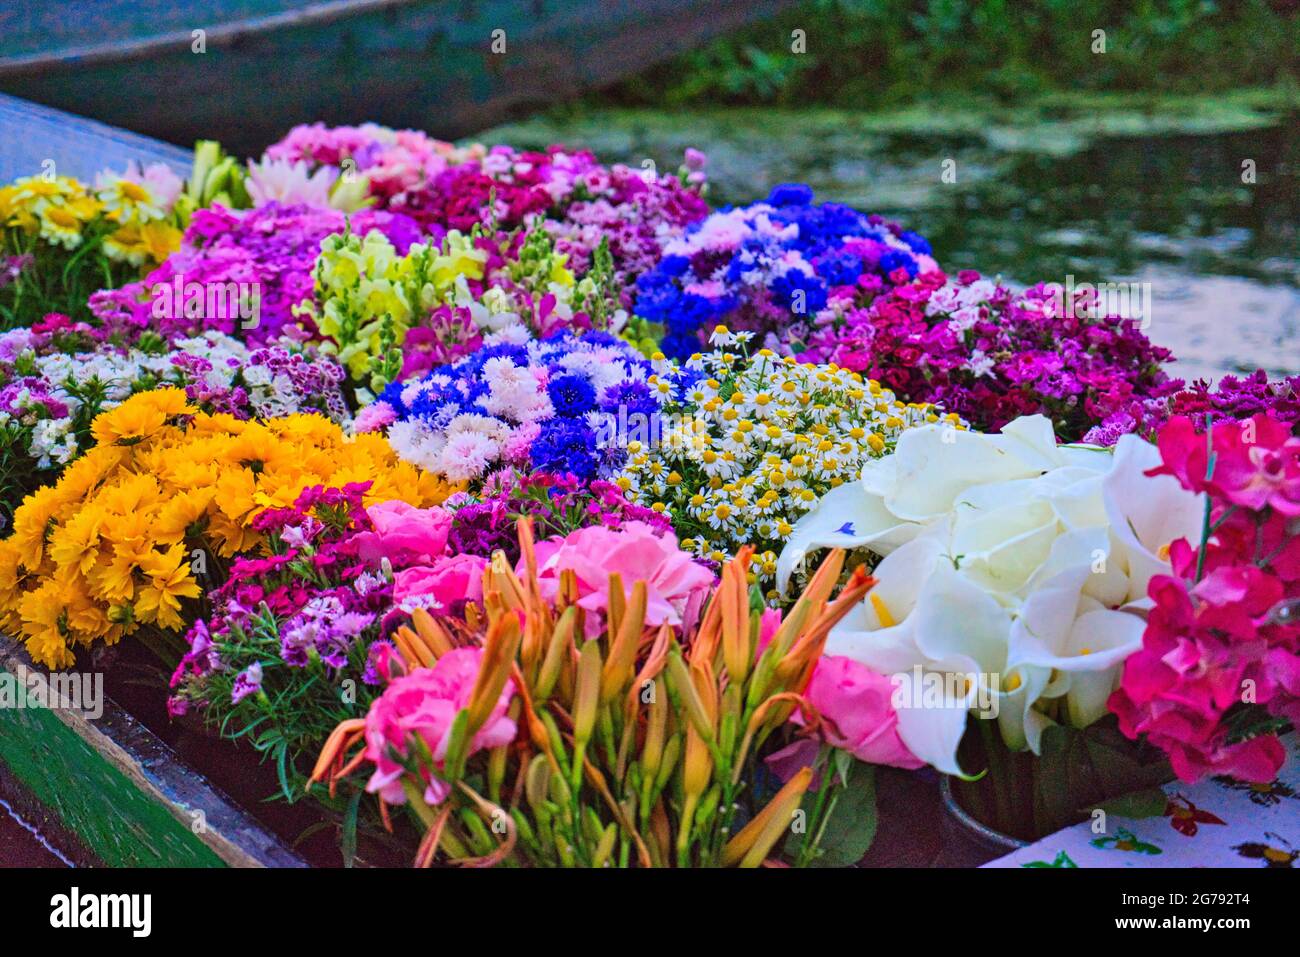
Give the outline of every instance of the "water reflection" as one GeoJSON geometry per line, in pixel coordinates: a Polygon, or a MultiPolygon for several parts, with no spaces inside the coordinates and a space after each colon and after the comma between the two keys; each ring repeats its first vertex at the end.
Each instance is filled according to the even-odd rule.
{"type": "Polygon", "coordinates": [[[1189,108],[1185,116],[1085,113],[1066,119],[1000,125],[978,115],[909,113],[888,116],[750,111],[685,116],[647,111],[624,111],[541,118],[491,131],[487,140],[537,147],[556,141],[593,148],[606,157],[640,165],[647,158],[671,169],[689,144],[708,152],[715,203],[744,203],[763,196],[778,181],[809,182],[821,197],[892,215],[928,236],[946,268],[972,268],[1016,282],[1132,280],[1151,283],[1154,305],[1150,336],[1179,355],[1175,374],[1191,378],[1262,367],[1277,375],[1300,371],[1300,116],[1189,108]]]}

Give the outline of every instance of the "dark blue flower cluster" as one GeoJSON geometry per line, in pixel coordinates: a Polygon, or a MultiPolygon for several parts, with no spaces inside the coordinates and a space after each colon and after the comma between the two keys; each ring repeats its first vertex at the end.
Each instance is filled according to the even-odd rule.
{"type": "Polygon", "coordinates": [[[568,472],[588,481],[622,466],[624,452],[600,448],[592,415],[653,414],[661,408],[647,381],[654,372],[653,366],[629,343],[607,332],[591,331],[577,335],[566,331],[527,345],[502,344],[485,348],[456,362],[433,369],[415,382],[390,384],[377,398],[392,407],[398,420],[416,419],[434,432],[445,430],[462,414],[494,418],[509,430],[529,423],[526,410],[506,410],[491,402],[493,377],[485,367],[493,359],[505,359],[513,366],[529,370],[544,387],[554,413],[533,421],[539,431],[528,447],[528,464],[533,470],[568,472]]]}
{"type": "Polygon", "coordinates": [[[672,358],[684,358],[700,350],[709,332],[718,324],[779,333],[777,314],[785,316],[785,325],[808,319],[826,307],[832,289],[856,285],[864,275],[880,276],[882,285],[904,276],[914,278],[923,266],[917,258],[931,256],[930,244],[922,237],[880,218],[837,203],[814,204],[812,188],[802,184],[776,185],[766,202],[737,209],[728,207],[689,227],[654,267],[637,280],[635,310],[638,317],[665,327],[660,349],[672,358]]]}

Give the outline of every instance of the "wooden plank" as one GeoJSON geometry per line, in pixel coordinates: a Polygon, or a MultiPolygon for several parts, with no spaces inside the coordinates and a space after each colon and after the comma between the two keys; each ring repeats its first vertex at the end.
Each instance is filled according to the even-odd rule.
{"type": "Polygon", "coordinates": [[[0,184],[22,176],[37,175],[46,171],[45,163],[53,161],[56,174],[74,176],[88,183],[103,169],[123,170],[129,160],[147,163],[164,162],[180,175],[187,176],[191,166],[191,152],[178,147],[90,120],[0,94],[0,184]]]}
{"type": "Polygon", "coordinates": [[[235,867],[300,867],[306,865],[247,814],[195,772],[183,765],[165,744],[106,697],[99,715],[67,697],[12,639],[0,638],[0,678],[6,702],[21,694],[22,707],[0,707],[0,759],[8,777],[16,781],[97,859],[108,866],[235,867]],[[59,707],[32,706],[46,701],[59,703],[59,707]]]}

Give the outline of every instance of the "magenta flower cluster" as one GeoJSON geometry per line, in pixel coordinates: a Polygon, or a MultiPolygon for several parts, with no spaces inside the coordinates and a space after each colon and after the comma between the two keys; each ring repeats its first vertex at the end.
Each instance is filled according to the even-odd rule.
{"type": "Polygon", "coordinates": [[[1169,547],[1174,574],[1153,577],[1148,590],[1153,606],[1141,648],[1126,660],[1121,686],[1108,702],[1126,735],[1145,738],[1167,752],[1177,776],[1189,783],[1207,774],[1227,774],[1245,781],[1265,783],[1274,779],[1286,756],[1276,732],[1286,723],[1300,723],[1300,537],[1294,533],[1300,514],[1300,441],[1286,425],[1262,413],[1245,420],[1221,422],[1204,433],[1187,417],[1173,417],[1161,430],[1157,439],[1163,463],[1150,474],[1172,474],[1185,488],[1208,495],[1207,538],[1197,546],[1181,538],[1169,547]]]}
{"type": "Polygon", "coordinates": [[[1021,415],[1040,413],[1050,416],[1060,438],[1078,441],[1096,425],[1132,406],[1172,395],[1183,383],[1168,376],[1161,366],[1172,357],[1168,350],[1152,344],[1136,322],[1098,313],[1095,302],[1082,297],[1069,305],[1050,287],[1041,283],[1021,293],[965,270],[953,282],[942,272],[923,273],[913,281],[882,290],[863,303],[858,297],[833,299],[799,357],[803,361],[832,362],[878,380],[907,400],[937,403],[968,420],[976,429],[992,431],[1021,415]]]}

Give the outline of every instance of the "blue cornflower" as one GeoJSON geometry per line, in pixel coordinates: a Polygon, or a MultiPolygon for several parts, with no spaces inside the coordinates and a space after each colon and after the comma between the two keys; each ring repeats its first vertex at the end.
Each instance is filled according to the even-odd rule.
{"type": "Polygon", "coordinates": [[[572,472],[582,479],[589,480],[596,477],[599,464],[595,435],[582,419],[554,418],[542,423],[540,432],[532,443],[529,453],[530,463],[535,470],[553,472],[572,472]]]}
{"type": "Polygon", "coordinates": [[[774,207],[797,206],[807,205],[811,203],[814,195],[811,187],[805,184],[791,183],[785,183],[774,186],[769,195],[767,203],[774,207]]]}
{"type": "Polygon", "coordinates": [[[880,270],[884,275],[888,275],[898,268],[903,268],[907,273],[909,277],[915,277],[919,271],[915,259],[907,253],[896,250],[889,250],[881,256],[879,266],[880,270]]]}
{"type": "Polygon", "coordinates": [[[826,306],[828,296],[826,285],[817,277],[808,275],[797,269],[792,269],[771,281],[771,289],[774,301],[786,308],[803,315],[811,315],[818,312],[826,306]]]}
{"type": "Polygon", "coordinates": [[[584,377],[577,374],[566,374],[551,379],[547,386],[547,391],[556,412],[559,416],[574,417],[582,415],[595,407],[596,394],[592,384],[584,377]]]}

